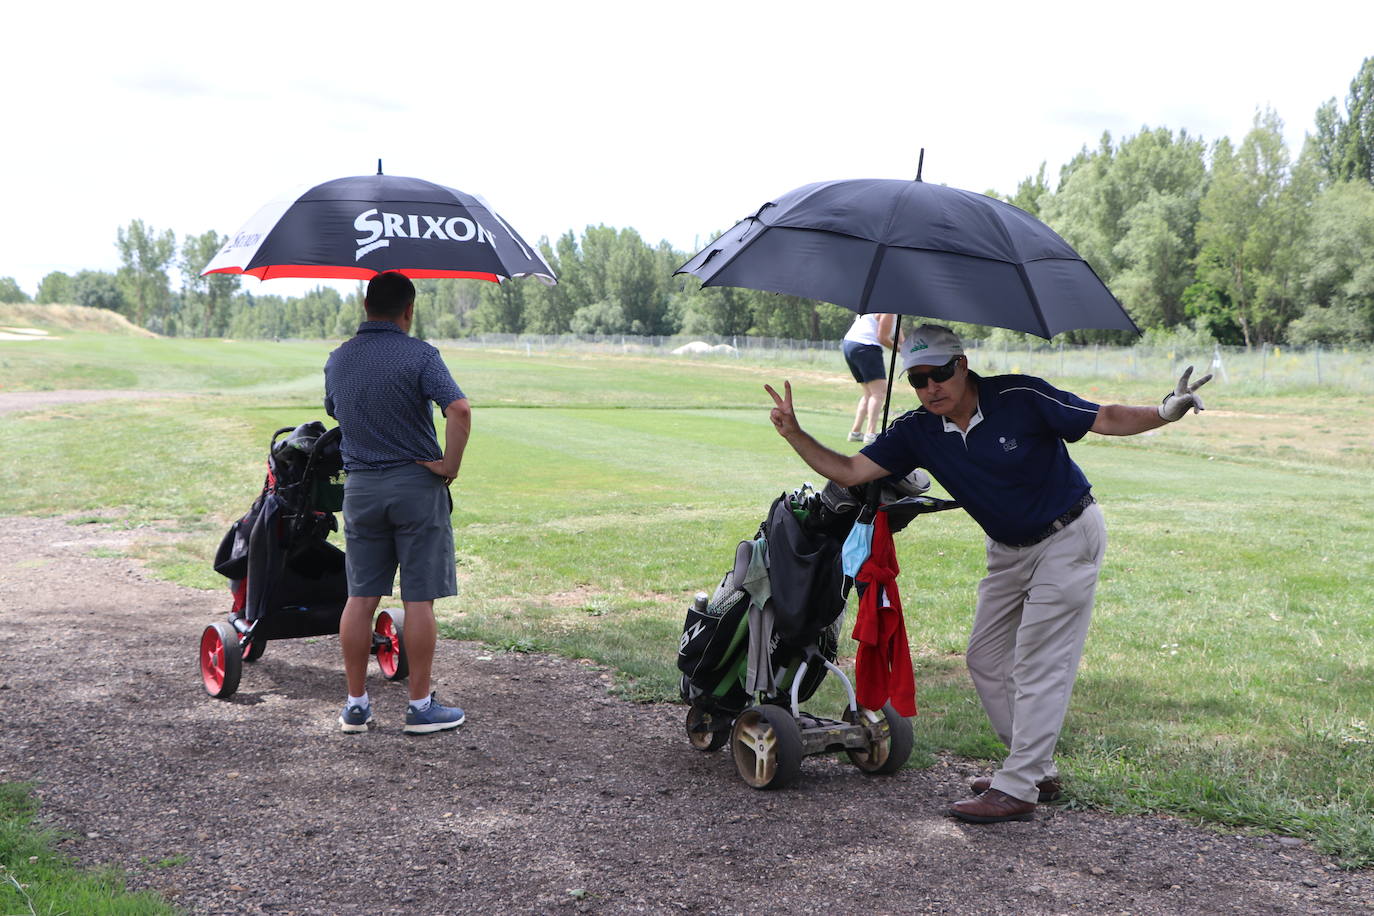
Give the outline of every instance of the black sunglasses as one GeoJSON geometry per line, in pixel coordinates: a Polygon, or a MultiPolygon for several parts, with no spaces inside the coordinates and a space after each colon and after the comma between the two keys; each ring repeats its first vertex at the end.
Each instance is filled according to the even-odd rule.
{"type": "Polygon", "coordinates": [[[952,377],[956,369],[960,356],[955,356],[946,364],[931,369],[927,372],[908,372],[908,378],[914,389],[924,389],[929,381],[933,380],[938,383],[946,382],[952,377]]]}

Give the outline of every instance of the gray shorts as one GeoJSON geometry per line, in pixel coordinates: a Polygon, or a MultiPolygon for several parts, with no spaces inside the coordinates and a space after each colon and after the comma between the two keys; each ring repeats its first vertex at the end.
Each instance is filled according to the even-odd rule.
{"type": "Polygon", "coordinates": [[[452,503],[444,480],[418,464],[373,471],[354,471],[347,474],[343,507],[348,595],[358,597],[391,596],[399,565],[402,600],[420,602],[457,594],[454,542],[450,518],[452,503]]]}

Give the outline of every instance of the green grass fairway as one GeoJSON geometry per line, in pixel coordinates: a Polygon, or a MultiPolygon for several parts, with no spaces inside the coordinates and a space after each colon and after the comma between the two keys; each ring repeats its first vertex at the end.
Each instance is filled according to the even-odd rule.
{"type": "MultiPolygon", "coordinates": [[[[1166,812],[1213,823],[1305,836],[1352,867],[1374,863],[1374,501],[1368,482],[1374,464],[1374,406],[1368,398],[1311,391],[1244,393],[1216,381],[1206,389],[1208,412],[1152,434],[1121,440],[1091,437],[1070,448],[1094,484],[1109,522],[1109,547],[1095,618],[1060,753],[1074,803],[1127,812],[1166,812]]],[[[613,664],[627,697],[676,699],[675,652],[685,609],[694,592],[716,585],[738,541],[752,536],[774,496],[815,477],[773,432],[761,384],[791,378],[802,425],[842,449],[857,392],[836,355],[834,366],[616,355],[537,354],[452,347],[444,355],[474,406],[473,440],[454,493],[461,596],[439,602],[445,635],[514,650],[541,649],[613,664]]],[[[44,343],[0,344],[0,391],[90,387],[156,390],[192,396],[68,405],[0,415],[0,514],[58,514],[159,531],[136,550],[168,578],[201,588],[222,588],[208,561],[226,525],[247,508],[261,486],[267,441],[273,429],[323,417],[321,368],[331,344],[162,340],[75,333],[44,343]]],[[[901,581],[918,682],[917,765],[941,751],[994,760],[1000,755],[963,666],[962,654],[982,566],[982,535],[964,514],[954,512],[924,517],[898,536],[901,581]]],[[[1140,381],[1104,375],[1065,382],[1086,398],[1153,403],[1174,380],[1140,381]]]]}

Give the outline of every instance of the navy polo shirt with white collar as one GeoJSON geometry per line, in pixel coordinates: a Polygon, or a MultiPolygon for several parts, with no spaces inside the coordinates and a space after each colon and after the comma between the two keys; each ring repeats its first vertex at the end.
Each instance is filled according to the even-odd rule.
{"type": "Polygon", "coordinates": [[[402,331],[398,325],[385,321],[364,321],[355,335],[331,353],[325,367],[325,411],[337,419],[342,430],[341,450],[346,471],[377,470],[444,458],[435,431],[432,403],[441,410],[465,396],[447,368],[437,348],[402,331]]]}
{"type": "Polygon", "coordinates": [[[1078,441],[1092,427],[1100,406],[1058,389],[1039,378],[1023,375],[1005,375],[983,378],[970,371],[968,379],[978,387],[978,409],[966,432],[922,407],[901,415],[861,453],[894,475],[901,476],[918,467],[924,468],[957,500],[993,540],[1005,543],[1020,543],[1043,531],[1091,490],[1089,482],[1068,453],[1065,443],[1078,441]]]}

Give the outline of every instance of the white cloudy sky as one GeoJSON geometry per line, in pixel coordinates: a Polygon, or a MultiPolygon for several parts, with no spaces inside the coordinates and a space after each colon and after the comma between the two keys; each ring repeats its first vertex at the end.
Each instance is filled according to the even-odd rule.
{"type": "Polygon", "coordinates": [[[774,196],[805,182],[834,178],[913,177],[919,148],[927,149],[924,179],[970,189],[1009,191],[1047,160],[1052,180],[1061,164],[1107,129],[1118,138],[1150,125],[1240,140],[1259,106],[1278,111],[1295,155],[1320,103],[1344,96],[1364,57],[1374,54],[1374,3],[1343,0],[1125,3],[727,2],[291,2],[75,4],[56,1],[7,9],[0,75],[8,127],[0,149],[5,213],[0,222],[0,276],[14,276],[31,295],[47,271],[117,268],[116,229],[134,219],[182,234],[234,230],[270,198],[294,187],[384,169],[482,194],[529,240],[604,222],[689,250],[774,196]]]}

